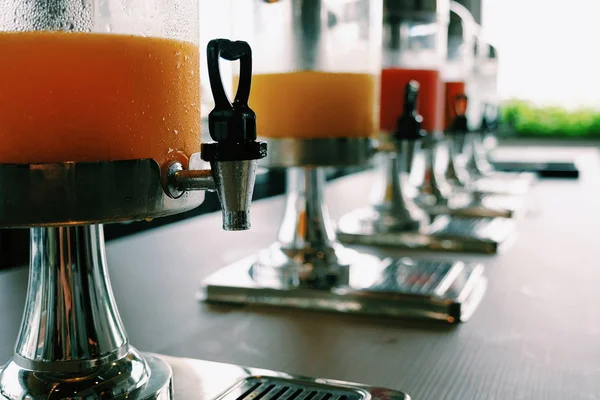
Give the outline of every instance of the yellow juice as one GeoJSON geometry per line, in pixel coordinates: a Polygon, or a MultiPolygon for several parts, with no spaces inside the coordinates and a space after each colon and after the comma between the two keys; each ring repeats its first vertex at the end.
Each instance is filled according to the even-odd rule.
{"type": "Polygon", "coordinates": [[[45,32],[0,33],[0,163],[64,162],[69,161],[101,161],[152,158],[162,164],[170,159],[178,159],[186,164],[190,155],[200,151],[200,111],[199,48],[195,44],[166,39],[108,34],[45,32]]]}
{"type": "MultiPolygon", "coordinates": [[[[274,74],[257,74],[253,76],[249,104],[257,116],[257,132],[259,136],[275,138],[298,138],[302,139],[317,138],[368,137],[376,132],[379,118],[377,114],[376,93],[378,83],[376,77],[370,74],[348,73],[336,73],[305,71],[301,72],[274,74]]],[[[234,80],[234,89],[238,80],[234,80]]]]}

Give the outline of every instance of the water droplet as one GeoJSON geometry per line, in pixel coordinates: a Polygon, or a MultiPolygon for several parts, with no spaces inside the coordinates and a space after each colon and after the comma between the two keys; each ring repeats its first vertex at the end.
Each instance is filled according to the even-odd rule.
{"type": "Polygon", "coordinates": [[[161,119],[164,121],[167,119],[164,117],[161,119]]]}
{"type": "Polygon", "coordinates": [[[179,131],[175,129],[174,132],[175,136],[176,135],[180,132],[179,131]]]}

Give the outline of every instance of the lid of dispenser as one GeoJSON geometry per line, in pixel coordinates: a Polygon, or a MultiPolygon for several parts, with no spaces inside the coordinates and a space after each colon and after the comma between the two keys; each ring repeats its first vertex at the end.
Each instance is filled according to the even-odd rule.
{"type": "Polygon", "coordinates": [[[443,21],[447,21],[449,17],[450,4],[449,0],[384,0],[384,20],[391,17],[399,18],[409,18],[429,20],[431,19],[432,15],[436,15],[437,18],[443,21]]]}

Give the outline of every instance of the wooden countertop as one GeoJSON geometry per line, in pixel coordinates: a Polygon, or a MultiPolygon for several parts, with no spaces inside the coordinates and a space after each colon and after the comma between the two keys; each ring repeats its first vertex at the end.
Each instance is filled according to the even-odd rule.
{"type": "MultiPolygon", "coordinates": [[[[107,250],[115,296],[132,343],[141,350],[284,371],[289,373],[353,381],[403,390],[416,399],[600,399],[600,314],[596,308],[600,302],[600,267],[597,262],[600,251],[600,160],[597,149],[568,149],[578,155],[583,175],[578,181],[544,180],[534,188],[532,195],[538,206],[537,212],[520,221],[520,238],[513,247],[501,256],[477,258],[486,261],[489,287],[483,302],[469,322],[453,327],[434,324],[288,310],[214,306],[197,303],[193,297],[201,279],[226,264],[252,253],[273,242],[282,210],[283,199],[278,197],[254,203],[252,231],[232,233],[221,231],[220,215],[206,215],[109,243],[107,250]]],[[[27,269],[19,268],[0,274],[0,361],[11,357],[20,322],[27,281],[27,269]]],[[[330,185],[327,194],[333,218],[366,203],[370,181],[368,173],[341,179],[330,185]]]]}

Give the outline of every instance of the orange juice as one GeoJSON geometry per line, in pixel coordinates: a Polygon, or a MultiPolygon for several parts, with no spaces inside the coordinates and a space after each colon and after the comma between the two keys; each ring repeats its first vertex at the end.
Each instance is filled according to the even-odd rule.
{"type": "Polygon", "coordinates": [[[195,44],[167,39],[107,34],[45,32],[0,33],[0,163],[19,163],[85,161],[99,161],[152,158],[161,163],[174,158],[186,163],[189,156],[200,151],[199,48],[195,44]]]}
{"type": "MultiPolygon", "coordinates": [[[[297,138],[368,137],[376,132],[378,118],[376,114],[377,106],[375,100],[377,79],[374,75],[355,73],[337,73],[306,71],[274,74],[258,74],[253,76],[249,105],[255,111],[257,118],[257,132],[259,136],[275,138],[297,138]]],[[[238,87],[235,80],[234,87],[238,87]]]]}

